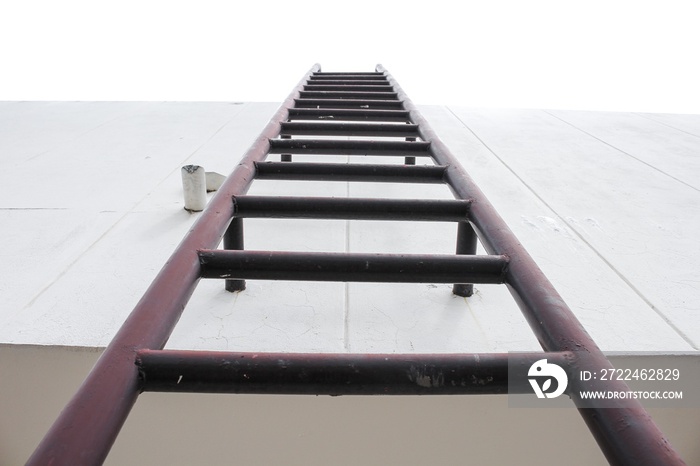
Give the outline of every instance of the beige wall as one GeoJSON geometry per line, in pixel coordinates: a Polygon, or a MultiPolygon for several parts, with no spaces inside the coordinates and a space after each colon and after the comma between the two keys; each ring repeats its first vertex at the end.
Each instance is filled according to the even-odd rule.
{"type": "MultiPolygon", "coordinates": [[[[142,394],[107,460],[108,465],[191,465],[195,464],[288,465],[347,465],[551,464],[590,465],[607,464],[575,409],[508,409],[506,397],[482,396],[409,397],[333,397],[158,394],[142,394]]],[[[0,465],[18,465],[23,463],[99,355],[97,350],[59,347],[1,346],[0,351],[0,465]]],[[[700,410],[654,409],[652,415],[689,464],[700,464],[697,434],[700,430],[700,410]]]]}

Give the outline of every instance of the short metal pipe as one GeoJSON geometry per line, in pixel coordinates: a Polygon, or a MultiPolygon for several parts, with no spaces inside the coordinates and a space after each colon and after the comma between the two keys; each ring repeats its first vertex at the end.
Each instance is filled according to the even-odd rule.
{"type": "Polygon", "coordinates": [[[209,393],[336,395],[431,395],[531,393],[527,371],[534,362],[544,358],[565,368],[572,355],[566,353],[474,354],[365,354],[240,353],[198,351],[145,351],[138,352],[137,363],[141,377],[142,391],[209,393]],[[509,388],[509,370],[513,379],[509,388]]]}
{"type": "MultiPolygon", "coordinates": [[[[404,164],[407,165],[414,165],[416,164],[416,160],[415,156],[407,156],[406,158],[405,156],[404,164]]],[[[415,142],[417,138],[415,137],[406,137],[405,141],[410,142],[415,142]]]]}
{"type": "MultiPolygon", "coordinates": [[[[280,161],[283,162],[292,162],[292,154],[288,153],[282,153],[280,156],[280,161]]],[[[289,134],[282,134],[281,130],[282,126],[285,122],[281,122],[280,134],[280,138],[283,139],[291,139],[291,135],[289,134]]]]}
{"type": "MultiPolygon", "coordinates": [[[[239,217],[234,217],[231,222],[223,237],[223,246],[225,250],[244,250],[244,232],[243,219],[239,217]]],[[[245,289],[245,280],[231,279],[227,279],[225,282],[225,289],[230,292],[238,292],[245,289]]]]}
{"type": "Polygon", "coordinates": [[[200,274],[202,278],[313,281],[417,283],[487,283],[496,284],[503,283],[509,260],[503,256],[471,256],[400,254],[328,253],[310,253],[300,252],[202,250],[199,252],[200,264],[200,274]]]}
{"type": "MultiPolygon", "coordinates": [[[[466,221],[458,223],[456,247],[456,254],[461,255],[475,255],[477,246],[477,235],[469,222],[466,221]]],[[[455,284],[453,288],[453,294],[464,297],[468,297],[473,295],[473,284],[455,284]]]]}
{"type": "Polygon", "coordinates": [[[369,198],[296,197],[260,196],[233,196],[234,215],[243,218],[291,218],[324,219],[379,220],[408,221],[432,221],[461,222],[468,219],[470,202],[465,200],[399,199],[369,198]]]}
{"type": "Polygon", "coordinates": [[[186,165],[181,168],[181,174],[184,198],[184,209],[190,212],[198,212],[204,210],[207,202],[207,186],[205,169],[197,165],[186,165]]]}

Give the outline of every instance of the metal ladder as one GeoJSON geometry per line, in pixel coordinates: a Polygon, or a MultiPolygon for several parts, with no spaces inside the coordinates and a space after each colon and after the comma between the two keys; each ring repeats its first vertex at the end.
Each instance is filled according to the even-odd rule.
{"type": "MultiPolygon", "coordinates": [[[[544,357],[571,372],[613,367],[463,168],[393,78],[380,64],[371,73],[322,73],[316,64],[287,98],[167,262],[29,460],[30,465],[101,464],[141,391],[302,394],[481,394],[532,393],[526,381],[528,368],[544,357]],[[545,352],[514,354],[260,354],[162,350],[201,277],[223,279],[228,291],[245,290],[245,279],[331,281],[451,283],[455,294],[470,297],[475,283],[506,284],[545,352]],[[243,218],[264,218],[363,219],[457,222],[455,255],[331,253],[244,250],[243,218]],[[245,194],[255,179],[428,183],[447,183],[456,198],[443,200],[249,196],[245,194]],[[402,163],[388,164],[303,163],[293,160],[296,155],[395,155],[402,163]],[[476,256],[477,240],[489,254],[476,256]],[[281,161],[265,161],[269,154],[279,154],[281,161]],[[415,165],[418,156],[433,164],[415,165]],[[440,383],[422,383],[427,377],[440,383]]],[[[609,462],[626,465],[684,464],[637,400],[619,400],[613,407],[599,408],[572,395],[586,384],[570,376],[569,393],[609,462]]],[[[608,390],[627,390],[624,382],[610,381],[608,390]]]]}

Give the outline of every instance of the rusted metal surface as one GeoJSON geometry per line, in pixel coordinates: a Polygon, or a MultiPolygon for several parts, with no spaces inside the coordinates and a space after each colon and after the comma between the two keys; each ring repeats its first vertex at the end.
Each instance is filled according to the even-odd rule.
{"type": "MultiPolygon", "coordinates": [[[[531,389],[527,381],[527,369],[543,357],[543,353],[499,354],[360,354],[244,353],[195,351],[159,351],[146,350],[138,352],[137,363],[141,376],[141,390],[148,391],[213,393],[336,395],[428,395],[505,394],[509,392],[509,368],[516,368],[522,384],[510,386],[510,393],[528,393],[531,389]]],[[[550,353],[547,360],[564,365],[573,356],[569,353],[550,353]]]]}

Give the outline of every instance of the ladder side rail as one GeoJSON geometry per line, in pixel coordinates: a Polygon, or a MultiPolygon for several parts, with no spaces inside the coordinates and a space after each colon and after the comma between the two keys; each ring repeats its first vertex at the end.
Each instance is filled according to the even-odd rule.
{"type": "Polygon", "coordinates": [[[200,264],[197,250],[217,247],[233,216],[232,195],[245,193],[254,179],[256,162],[264,160],[270,148],[269,140],[280,134],[281,122],[287,120],[289,112],[309,76],[321,68],[315,64],[289,95],[200,216],[198,220],[173,253],[106,349],[79,389],[61,413],[28,461],[27,465],[97,465],[102,464],[135,402],[139,392],[138,372],[135,362],[136,352],[142,349],[159,349],[163,348],[200,279],[200,264]]]}
{"type": "MultiPolygon", "coordinates": [[[[438,136],[395,80],[382,65],[377,65],[377,71],[384,72],[404,103],[404,108],[410,112],[412,122],[419,125],[421,138],[431,143],[431,150],[437,163],[447,166],[445,178],[456,197],[472,201],[470,220],[480,240],[490,254],[506,255],[509,259],[509,264],[506,274],[506,284],[539,341],[545,351],[574,351],[578,359],[571,365],[574,370],[599,370],[603,368],[613,368],[611,364],[528,253],[456,158],[438,136]]],[[[580,413],[610,464],[629,465],[681,465],[686,464],[675,451],[638,400],[620,400],[616,407],[607,408],[591,407],[589,403],[574,395],[586,389],[583,382],[572,376],[570,383],[570,393],[580,413]]],[[[610,381],[607,388],[612,391],[628,391],[628,385],[621,381],[610,381]]]]}

